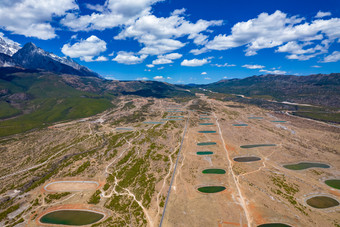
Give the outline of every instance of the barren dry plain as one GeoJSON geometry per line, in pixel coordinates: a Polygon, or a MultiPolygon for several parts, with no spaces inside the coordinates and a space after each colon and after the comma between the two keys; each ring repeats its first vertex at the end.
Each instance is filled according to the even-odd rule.
{"type": "Polygon", "coordinates": [[[272,223],[280,223],[284,226],[340,226],[340,190],[327,185],[324,181],[330,179],[340,180],[340,130],[338,126],[269,111],[254,106],[210,99],[202,94],[193,99],[178,103],[171,99],[138,98],[126,96],[117,101],[115,108],[89,118],[67,122],[61,122],[52,126],[0,139],[0,226],[67,226],[81,224],[70,213],[67,220],[47,219],[57,211],[69,212],[80,211],[92,213],[98,216],[80,225],[91,226],[257,226],[272,223]],[[321,195],[325,200],[309,202],[321,195]]]}

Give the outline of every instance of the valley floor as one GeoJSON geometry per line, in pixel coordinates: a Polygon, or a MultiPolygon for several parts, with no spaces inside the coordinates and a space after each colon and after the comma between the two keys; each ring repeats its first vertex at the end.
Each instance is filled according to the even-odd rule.
{"type": "MultiPolygon", "coordinates": [[[[220,101],[197,94],[197,98],[179,104],[170,99],[123,97],[116,108],[86,119],[57,124],[51,127],[0,139],[0,152],[2,156],[0,163],[0,226],[49,226],[53,222],[43,223],[47,214],[62,210],[80,210],[100,214],[101,218],[88,223],[94,226],[257,226],[268,223],[282,223],[288,226],[339,226],[340,190],[326,185],[325,180],[340,179],[340,128],[288,115],[270,112],[254,106],[220,101]],[[316,202],[311,202],[316,195],[327,198],[316,202]]],[[[58,223],[77,222],[73,219],[58,223]]]]}

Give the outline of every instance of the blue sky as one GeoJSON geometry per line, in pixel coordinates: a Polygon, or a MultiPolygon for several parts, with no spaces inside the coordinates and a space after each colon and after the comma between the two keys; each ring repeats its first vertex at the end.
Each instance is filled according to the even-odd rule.
{"type": "Polygon", "coordinates": [[[241,78],[254,75],[269,74],[282,74],[305,75],[320,73],[340,72],[340,1],[336,0],[287,0],[283,1],[245,0],[234,1],[222,0],[199,1],[193,0],[100,0],[96,1],[54,0],[1,0],[0,5],[0,35],[23,45],[31,40],[38,46],[57,55],[70,57],[107,78],[123,80],[145,79],[166,81],[172,83],[209,83],[226,78],[241,78]]]}

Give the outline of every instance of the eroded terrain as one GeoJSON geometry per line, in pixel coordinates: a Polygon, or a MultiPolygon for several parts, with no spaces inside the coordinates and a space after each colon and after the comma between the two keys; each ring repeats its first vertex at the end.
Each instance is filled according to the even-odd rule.
{"type": "MultiPolygon", "coordinates": [[[[339,210],[340,190],[325,184],[326,179],[340,179],[340,127],[265,110],[250,105],[218,101],[198,94],[194,99],[179,103],[169,99],[140,98],[129,96],[122,97],[116,107],[89,118],[56,124],[50,127],[8,137],[1,138],[0,183],[0,226],[42,226],[49,225],[47,215],[52,216],[54,211],[77,210],[92,212],[93,218],[87,223],[96,226],[159,226],[211,226],[257,226],[268,223],[283,223],[290,226],[340,226],[339,210]],[[299,163],[317,163],[318,165],[307,168],[294,167],[299,163]],[[331,198],[326,201],[314,199],[317,196],[331,198]],[[307,201],[313,198],[314,206],[310,206],[307,201]]],[[[70,220],[63,220],[63,224],[70,224],[70,220]]]]}

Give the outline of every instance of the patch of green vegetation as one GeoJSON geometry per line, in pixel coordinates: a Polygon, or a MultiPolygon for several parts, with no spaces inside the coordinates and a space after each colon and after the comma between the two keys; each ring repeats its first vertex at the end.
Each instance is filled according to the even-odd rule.
{"type": "Polygon", "coordinates": [[[103,190],[106,191],[110,188],[110,184],[108,183],[107,183],[103,186],[103,190]]]}
{"type": "Polygon", "coordinates": [[[292,112],[292,114],[298,116],[312,119],[322,121],[336,123],[340,123],[340,113],[338,112],[330,112],[314,110],[314,111],[307,112],[305,111],[300,111],[292,112]]]}
{"type": "Polygon", "coordinates": [[[79,168],[70,175],[74,176],[78,175],[83,172],[84,172],[84,170],[88,168],[91,164],[90,161],[86,161],[86,162],[82,164],[82,165],[78,167],[79,168]]]}
{"type": "Polygon", "coordinates": [[[96,190],[96,191],[90,198],[88,202],[90,204],[98,204],[100,201],[100,195],[101,191],[100,190],[96,190]]]}
{"type": "Polygon", "coordinates": [[[20,114],[21,112],[20,110],[16,109],[13,107],[8,103],[4,101],[0,101],[0,119],[4,119],[7,118],[20,114]]]}
{"type": "Polygon", "coordinates": [[[297,184],[287,182],[284,175],[275,174],[271,176],[271,180],[273,184],[279,188],[280,189],[271,189],[272,192],[286,199],[290,203],[297,209],[303,213],[303,214],[308,215],[305,210],[307,208],[298,202],[296,200],[294,195],[298,192],[299,192],[299,188],[297,184]]]}
{"type": "Polygon", "coordinates": [[[32,113],[23,115],[16,118],[0,122],[0,137],[14,134],[19,133],[35,128],[41,128],[46,126],[54,122],[65,120],[69,120],[91,116],[95,114],[99,113],[111,107],[111,104],[109,100],[103,98],[97,99],[77,97],[69,97],[67,98],[59,99],[55,98],[41,99],[35,99],[32,104],[39,107],[32,113]]]}
{"type": "Polygon", "coordinates": [[[125,103],[123,107],[122,106],[122,110],[128,110],[132,109],[136,107],[133,102],[134,101],[130,101],[126,103],[125,103]]]}
{"type": "Polygon", "coordinates": [[[4,211],[0,213],[0,222],[7,217],[7,215],[13,212],[18,209],[19,209],[20,205],[21,204],[17,204],[8,208],[4,211]]]}
{"type": "Polygon", "coordinates": [[[45,202],[49,204],[50,203],[55,200],[58,200],[66,196],[72,194],[69,192],[62,192],[64,193],[60,193],[48,194],[45,198],[45,202]]]}

